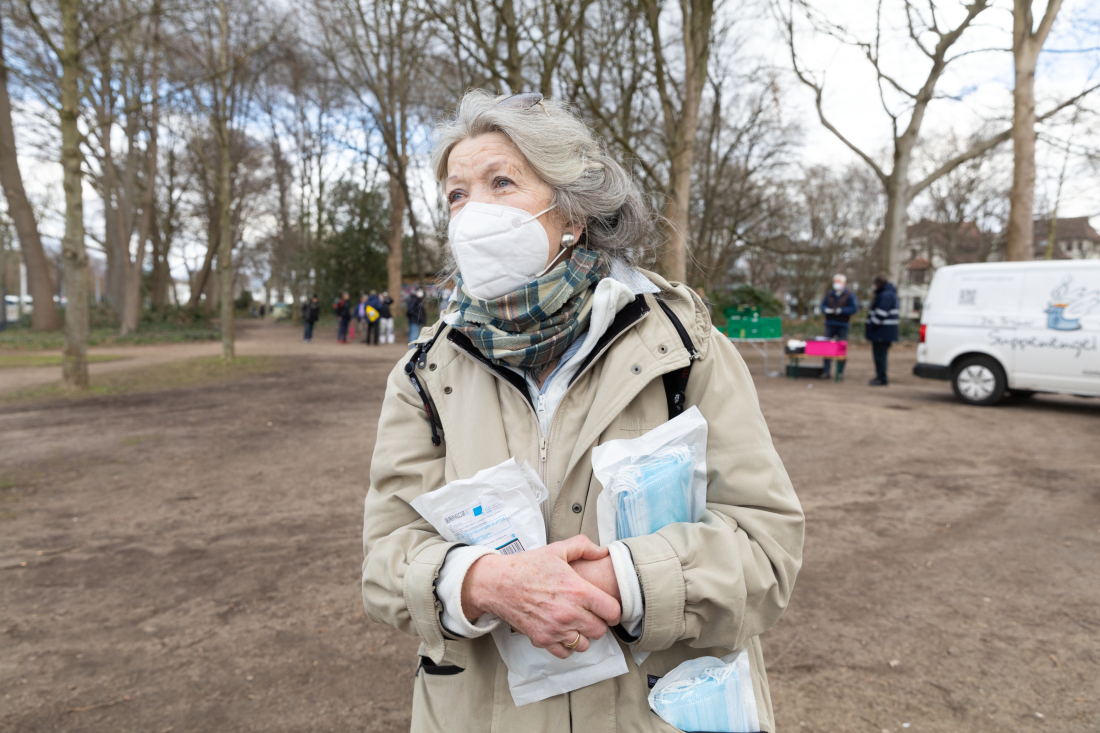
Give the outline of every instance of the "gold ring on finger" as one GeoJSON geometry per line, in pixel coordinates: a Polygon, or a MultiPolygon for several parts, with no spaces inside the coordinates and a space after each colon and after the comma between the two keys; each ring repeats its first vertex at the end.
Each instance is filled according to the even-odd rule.
{"type": "Polygon", "coordinates": [[[576,638],[573,642],[565,644],[563,645],[571,651],[575,651],[582,637],[581,633],[578,630],[576,638]]]}

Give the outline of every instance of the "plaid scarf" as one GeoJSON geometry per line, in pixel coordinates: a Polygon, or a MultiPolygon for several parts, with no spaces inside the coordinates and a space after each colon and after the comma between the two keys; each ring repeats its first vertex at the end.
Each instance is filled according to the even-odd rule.
{"type": "Polygon", "coordinates": [[[610,266],[603,254],[577,246],[569,259],[526,286],[493,300],[485,301],[473,297],[466,289],[460,275],[456,275],[458,319],[453,327],[467,337],[490,360],[521,368],[540,368],[559,357],[586,327],[590,318],[595,284],[610,272],[610,266]]]}

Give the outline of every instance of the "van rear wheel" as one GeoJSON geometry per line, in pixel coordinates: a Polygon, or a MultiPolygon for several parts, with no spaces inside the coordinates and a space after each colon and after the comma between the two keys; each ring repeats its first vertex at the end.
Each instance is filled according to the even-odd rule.
{"type": "Polygon", "coordinates": [[[1004,396],[1006,389],[1006,379],[1003,369],[993,358],[982,356],[973,356],[963,360],[957,365],[952,378],[953,391],[959,399],[969,404],[979,406],[989,406],[997,403],[1004,396]]]}

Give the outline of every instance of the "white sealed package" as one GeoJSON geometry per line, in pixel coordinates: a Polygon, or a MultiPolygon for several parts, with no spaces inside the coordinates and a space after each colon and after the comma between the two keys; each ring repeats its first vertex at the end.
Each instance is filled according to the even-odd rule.
{"type": "Polygon", "coordinates": [[[719,658],[706,657],[685,661],[655,683],[648,697],[650,708],[666,722],[682,731],[691,732],[705,731],[717,733],[753,733],[759,731],[760,727],[747,650],[719,658]]]}
{"type": "Polygon", "coordinates": [[[513,458],[497,466],[479,471],[473,478],[454,481],[439,489],[419,496],[410,503],[446,540],[470,545],[487,546],[508,555],[546,545],[545,529],[539,505],[549,496],[537,474],[526,464],[518,465],[513,458]]]}
{"type": "Polygon", "coordinates": [[[697,407],[693,406],[680,415],[637,438],[613,440],[595,447],[592,454],[593,472],[603,488],[597,500],[597,520],[600,544],[605,546],[617,540],[652,533],[671,523],[699,521],[705,508],[707,485],[706,461],[707,423],[697,407]]]}
{"type": "MultiPolygon", "coordinates": [[[[480,471],[471,478],[452,482],[441,488],[418,497],[410,503],[446,540],[494,548],[504,554],[513,554],[547,545],[545,526],[539,505],[549,495],[537,475],[527,464],[518,465],[512,457],[500,465],[480,471]]],[[[528,637],[501,623],[491,633],[508,671],[509,686],[515,705],[520,706],[572,691],[626,673],[628,669],[621,649],[610,631],[598,640],[591,640],[588,651],[575,653],[563,660],[533,645],[528,637]]]]}

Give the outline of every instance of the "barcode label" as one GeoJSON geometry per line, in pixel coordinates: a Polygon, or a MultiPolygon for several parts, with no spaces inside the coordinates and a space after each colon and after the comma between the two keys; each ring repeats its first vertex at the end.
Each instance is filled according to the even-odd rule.
{"type": "Polygon", "coordinates": [[[516,554],[525,551],[518,538],[517,538],[498,548],[498,551],[505,555],[516,554]]]}

